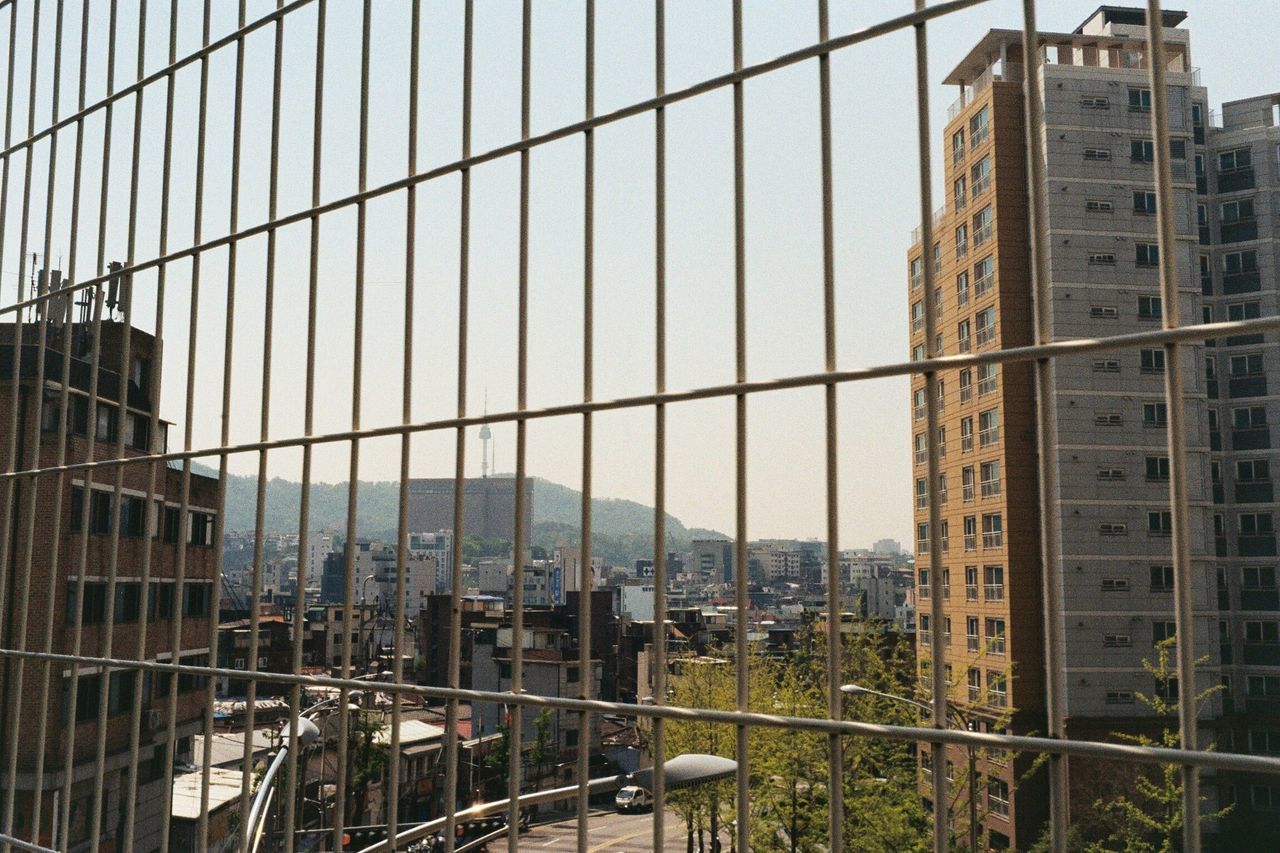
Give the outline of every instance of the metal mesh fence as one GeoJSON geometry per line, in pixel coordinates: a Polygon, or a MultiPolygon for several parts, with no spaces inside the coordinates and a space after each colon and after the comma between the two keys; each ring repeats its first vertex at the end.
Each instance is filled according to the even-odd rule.
{"type": "MultiPolygon", "coordinates": [[[[354,676],[351,643],[344,646],[339,678],[303,674],[302,642],[294,641],[291,673],[263,672],[258,646],[269,454],[298,453],[302,485],[298,554],[307,550],[313,453],[333,446],[349,448],[346,539],[355,540],[362,445],[377,439],[399,440],[398,588],[403,588],[409,548],[408,487],[415,435],[454,433],[456,530],[463,529],[466,431],[484,425],[514,424],[516,488],[510,692],[460,690],[462,551],[455,546],[449,570],[453,617],[447,650],[449,688],[414,685],[403,670],[405,597],[398,594],[393,679],[378,690],[445,701],[444,790],[458,788],[460,701],[573,711],[582,718],[613,712],[652,720],[654,847],[664,840],[664,722],[697,718],[737,727],[736,844],[751,847],[749,727],[779,727],[829,736],[829,849],[845,849],[841,750],[845,738],[884,738],[931,744],[934,768],[943,766],[945,745],[1001,748],[1048,754],[1054,848],[1066,849],[1068,759],[1073,756],[1182,765],[1187,850],[1200,846],[1198,770],[1211,768],[1280,773],[1280,759],[1197,749],[1181,345],[1212,337],[1280,330],[1276,316],[1180,328],[1170,169],[1165,145],[1154,145],[1164,320],[1158,331],[1058,341],[1051,334],[1043,138],[1028,133],[1034,344],[946,357],[934,350],[936,308],[925,299],[926,360],[841,369],[837,364],[830,56],[892,33],[915,30],[922,245],[933,245],[927,28],[982,0],[943,1],[833,36],[823,0],[811,44],[769,61],[745,63],[741,0],[731,4],[733,70],[668,92],[663,0],[654,2],[654,94],[605,113],[595,108],[595,3],[585,0],[583,117],[540,133],[531,132],[532,0],[524,0],[519,56],[519,138],[478,151],[472,146],[473,14],[465,3],[459,151],[448,163],[419,169],[421,32],[433,24],[417,0],[409,0],[410,36],[402,68],[408,125],[403,175],[370,181],[371,69],[380,48],[372,32],[380,4],[294,0],[251,20],[242,1],[223,35],[214,32],[219,4],[204,0],[198,46],[181,45],[179,18],[198,13],[179,3],[81,4],[56,0],[6,0],[0,6],[7,61],[0,213],[0,259],[4,322],[12,324],[11,401],[27,379],[42,391],[5,413],[2,529],[0,561],[11,574],[0,604],[10,696],[40,696],[4,712],[4,842],[32,850],[70,836],[74,801],[87,803],[87,827],[103,827],[108,795],[124,804],[117,849],[132,849],[143,731],[158,708],[166,737],[158,771],[172,787],[180,710],[191,693],[201,697],[204,732],[214,732],[215,681],[223,677],[247,681],[246,731],[253,731],[257,685],[267,680],[290,688],[288,753],[279,800],[284,827],[295,827],[302,688],[337,688],[337,779],[348,764],[349,692],[368,685],[354,676]],[[581,419],[583,566],[591,565],[593,416],[616,410],[653,412],[655,543],[666,541],[666,407],[695,400],[734,400],[736,656],[748,659],[747,409],[751,398],[785,389],[823,389],[827,554],[838,555],[837,389],[851,382],[924,374],[927,434],[937,434],[937,377],[944,369],[1031,362],[1036,374],[1048,724],[1045,738],[971,732],[948,721],[943,631],[931,633],[933,718],[919,729],[843,719],[839,643],[828,644],[827,719],[749,712],[747,669],[739,666],[735,712],[667,705],[666,667],[656,666],[652,705],[598,701],[586,677],[579,697],[538,696],[522,686],[528,424],[544,418],[581,419]],[[1165,359],[1182,750],[1068,739],[1064,730],[1066,686],[1054,458],[1054,358],[1162,345],[1165,359]],[[747,374],[745,91],[752,82],[794,67],[815,71],[819,84],[824,370],[761,381],[747,374]],[[732,173],[735,382],[678,389],[666,386],[666,109],[724,90],[732,96],[732,173]],[[631,118],[652,116],[655,385],[650,393],[602,400],[593,389],[595,131],[631,118]],[[530,157],[560,140],[582,140],[582,393],[579,401],[536,408],[528,404],[530,157]],[[516,407],[479,415],[467,391],[472,169],[518,160],[516,407]],[[422,332],[422,300],[415,290],[421,192],[445,178],[457,184],[456,414],[414,420],[414,336],[422,332]],[[217,609],[229,457],[258,455],[248,658],[244,669],[218,667],[217,609]],[[350,394],[350,427],[317,433],[317,349],[324,347],[317,281],[329,241],[345,241],[351,252],[352,378],[323,382],[324,406],[350,394]],[[402,315],[393,346],[366,340],[366,260],[370,205],[401,198],[404,238],[402,315]],[[328,31],[358,53],[356,156],[356,190],[334,197],[323,185],[328,31]],[[147,592],[155,580],[150,547],[132,551],[120,534],[132,523],[149,532],[174,524],[173,541],[213,545],[207,554],[180,546],[163,579],[171,582],[169,636],[148,638],[145,617],[125,642],[115,642],[119,579],[127,575],[147,592]],[[284,323],[306,352],[299,429],[283,438],[271,431],[273,346],[284,323]],[[269,164],[263,217],[241,221],[246,98],[269,90],[269,140],[252,149],[269,164]],[[403,405],[400,423],[362,426],[362,359],[400,350],[403,405]],[[196,328],[224,323],[218,442],[197,447],[190,427],[206,391],[197,363],[196,328]],[[164,403],[181,411],[182,449],[154,449],[164,429],[158,392],[165,349],[186,350],[185,398],[164,403]],[[236,300],[253,300],[263,314],[260,376],[249,376],[235,364],[236,300]],[[109,707],[128,707],[129,765],[124,791],[105,790],[109,707]],[[288,314],[278,314],[276,244],[287,239],[306,246],[305,293],[290,294],[288,314]],[[257,439],[233,440],[232,377],[262,384],[257,439]],[[138,251],[140,184],[159,175],[153,255],[138,251]],[[216,169],[231,175],[225,227],[206,222],[205,176],[216,169]],[[62,224],[70,243],[65,286],[34,277],[38,252],[48,265],[62,224]],[[54,635],[61,598],[33,567],[70,581],[69,637],[54,635]],[[295,43],[304,43],[308,103],[284,84],[295,43]],[[208,320],[198,294],[209,276],[225,276],[225,305],[208,320]],[[83,455],[67,456],[76,397],[84,399],[83,455]],[[237,254],[265,253],[261,282],[244,283],[237,254]],[[95,743],[76,743],[80,726],[56,720],[58,701],[76,721],[83,704],[95,743]],[[284,112],[293,117],[291,150],[311,149],[305,176],[290,168],[284,112]],[[154,356],[138,364],[131,335],[151,322],[154,356]],[[284,180],[299,181],[304,204],[282,213],[278,194],[284,180]],[[194,168],[174,176],[175,146],[194,146],[194,168]],[[211,140],[206,128],[213,113],[230,117],[227,139],[211,140]],[[150,404],[125,417],[134,388],[155,388],[150,404]],[[210,95],[212,70],[234,66],[230,87],[210,95]],[[271,61],[250,64],[246,44],[269,44],[271,61]],[[175,125],[175,111],[195,99],[194,126],[175,125]],[[25,801],[13,781],[23,775],[57,785],[33,784],[25,801]],[[145,709],[142,696],[155,683],[168,699],[145,709]],[[41,542],[61,543],[65,524],[75,545],[42,554],[41,542]],[[204,607],[185,591],[194,581],[207,582],[204,607]],[[192,468],[217,459],[214,486],[192,468]],[[169,222],[179,216],[191,239],[171,239],[169,222]],[[108,245],[125,246],[123,264],[109,268],[108,245]],[[175,322],[165,299],[188,308],[186,322],[175,322]],[[183,618],[208,623],[207,636],[197,636],[183,618]],[[54,430],[28,430],[53,411],[54,430]],[[90,610],[98,583],[105,607],[90,610]],[[81,497],[63,518],[68,492],[81,497]]],[[[425,835],[398,815],[400,708],[393,704],[387,802],[389,834],[402,845],[425,835]]],[[[1028,128],[1042,118],[1035,2],[1025,0],[1024,45],[1028,128]]],[[[1163,40],[1150,42],[1153,138],[1168,138],[1163,40]]],[[[244,776],[238,832],[242,850],[256,844],[248,773],[244,776]]],[[[666,553],[654,554],[654,622],[666,616],[666,553]]],[[[198,843],[205,850],[212,765],[202,765],[198,843]]],[[[356,619],[352,549],[346,549],[343,625],[356,619]]],[[[588,850],[588,787],[576,787],[579,850],[588,850]]],[[[828,625],[840,624],[838,573],[828,572],[828,625]]],[[[935,849],[947,849],[949,814],[933,809],[935,849]]],[[[519,754],[512,751],[508,797],[523,802],[519,754]]],[[[346,788],[338,785],[332,839],[341,846],[346,788]]],[[[939,500],[929,500],[930,541],[942,540],[939,500]]],[[[578,652],[583,673],[592,667],[591,631],[583,630],[578,652]]],[[[938,448],[929,443],[927,482],[938,483],[938,448]]],[[[442,830],[450,849],[460,812],[449,809],[442,830]]],[[[934,803],[948,799],[943,773],[933,773],[934,803]]],[[[581,594],[579,625],[591,625],[591,595],[581,594]]],[[[933,625],[944,624],[942,595],[930,601],[933,625]]],[[[589,777],[588,749],[578,750],[577,778],[589,777]]],[[[665,661],[665,631],[654,632],[654,657],[665,661]]],[[[170,804],[165,802],[161,848],[169,846],[170,804]]],[[[941,549],[932,550],[931,574],[943,577],[941,549]]],[[[298,579],[296,613],[306,611],[305,583],[298,579]]],[[[925,293],[934,292],[933,267],[924,264],[925,293]]],[[[517,712],[511,738],[522,741],[517,712]]]]}

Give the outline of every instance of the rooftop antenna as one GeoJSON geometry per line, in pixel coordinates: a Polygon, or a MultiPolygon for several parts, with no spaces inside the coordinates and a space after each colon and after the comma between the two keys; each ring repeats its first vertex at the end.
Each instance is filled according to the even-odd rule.
{"type": "MultiPolygon", "coordinates": [[[[492,433],[487,422],[482,425],[479,435],[482,443],[482,478],[488,479],[489,474],[492,433]]],[[[485,394],[484,414],[487,416],[487,387],[485,394]]]]}

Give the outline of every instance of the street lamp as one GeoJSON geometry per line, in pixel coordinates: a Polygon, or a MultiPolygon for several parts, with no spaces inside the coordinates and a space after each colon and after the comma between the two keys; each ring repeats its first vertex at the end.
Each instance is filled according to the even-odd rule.
{"type": "MultiPolygon", "coordinates": [[[[967,744],[967,753],[969,825],[968,827],[969,847],[971,851],[978,851],[977,831],[977,780],[975,752],[972,744],[967,744]]],[[[875,696],[911,705],[928,713],[933,711],[932,703],[926,703],[854,684],[845,684],[839,689],[847,696],[875,696]]],[[[966,715],[949,701],[945,710],[968,731],[973,730],[966,715]]],[[[933,772],[942,772],[942,769],[934,767],[933,772]]],[[[943,804],[935,804],[935,808],[940,808],[943,804]]]]}

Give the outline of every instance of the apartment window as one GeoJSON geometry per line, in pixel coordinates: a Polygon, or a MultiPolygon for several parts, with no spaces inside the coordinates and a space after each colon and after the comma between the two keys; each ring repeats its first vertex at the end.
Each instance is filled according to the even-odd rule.
{"type": "Polygon", "coordinates": [[[917,544],[916,549],[918,554],[925,554],[929,553],[929,548],[928,523],[919,523],[917,526],[917,544]]]}
{"type": "Polygon", "coordinates": [[[919,287],[923,280],[923,266],[922,259],[917,257],[910,261],[910,275],[911,285],[913,289],[919,287]]]}
{"type": "MultiPolygon", "coordinates": [[[[976,668],[969,668],[967,672],[967,677],[968,697],[970,702],[977,702],[981,701],[981,693],[982,689],[981,678],[981,671],[976,668]]],[[[969,617],[973,620],[975,634],[977,629],[977,617],[969,617]]]]}
{"type": "Polygon", "coordinates": [[[1280,786],[1253,785],[1250,789],[1252,808],[1256,811],[1271,811],[1280,810],[1280,786]]]}
{"type": "Polygon", "coordinates": [[[925,357],[925,352],[923,343],[912,346],[911,357],[911,361],[916,362],[923,361],[925,357]]]}
{"type": "Polygon", "coordinates": [[[1132,691],[1107,691],[1105,697],[1106,704],[1134,704],[1134,695],[1132,691]]]}
{"type": "Polygon", "coordinates": [[[1103,633],[1103,645],[1107,648],[1122,648],[1131,647],[1132,643],[1130,635],[1126,634],[1110,633],[1103,633]]]}
{"type": "Polygon", "coordinates": [[[1218,159],[1218,166],[1219,172],[1228,172],[1251,167],[1251,150],[1246,147],[1220,153],[1218,159]]]}
{"type": "Polygon", "coordinates": [[[990,306],[975,314],[975,324],[977,344],[981,346],[994,340],[996,332],[995,306],[990,306]]]}
{"type": "Polygon", "coordinates": [[[1233,355],[1230,359],[1230,369],[1232,377],[1257,376],[1263,374],[1263,357],[1261,353],[1251,353],[1253,354],[1233,355]]]}
{"type": "Polygon", "coordinates": [[[149,621],[172,619],[173,613],[174,591],[174,583],[153,583],[150,592],[148,602],[148,617],[149,621]]]}
{"type": "Polygon", "coordinates": [[[983,244],[991,237],[993,228],[993,213],[991,205],[987,205],[973,217],[973,245],[976,247],[983,244]]]}
{"type": "Polygon", "coordinates": [[[1249,697],[1258,698],[1268,698],[1275,699],[1280,698],[1280,676],[1248,675],[1246,683],[1246,693],[1249,697]]]}
{"type": "Polygon", "coordinates": [[[1234,429],[1240,430],[1264,428],[1267,424],[1266,411],[1264,406],[1252,406],[1254,407],[1237,408],[1232,411],[1234,429]]]}
{"type": "Polygon", "coordinates": [[[972,502],[975,498],[975,472],[973,466],[965,466],[962,470],[962,498],[964,502],[972,502]]]}
{"type": "Polygon", "coordinates": [[[1161,620],[1152,622],[1153,638],[1153,645],[1157,645],[1171,639],[1176,639],[1176,624],[1174,621],[1161,620]]]}
{"type": "Polygon", "coordinates": [[[1167,421],[1167,405],[1164,403],[1143,403],[1143,422],[1145,427],[1162,427],[1166,425],[1167,421]]]}
{"type": "MultiPolygon", "coordinates": [[[[965,566],[964,572],[965,576],[965,597],[966,601],[977,601],[978,596],[977,592],[978,586],[978,570],[976,565],[965,566]]],[[[974,633],[976,633],[976,622],[975,629],[974,633]]]]}
{"type": "Polygon", "coordinates": [[[974,297],[980,297],[993,288],[994,284],[994,256],[988,256],[974,265],[974,297]]]}
{"type": "Polygon", "coordinates": [[[1174,585],[1174,573],[1173,566],[1169,565],[1158,565],[1149,567],[1150,577],[1150,589],[1153,591],[1162,592],[1172,590],[1174,585]]]}
{"type": "MultiPolygon", "coordinates": [[[[941,550],[945,552],[949,549],[949,538],[948,521],[944,520],[940,524],[940,530],[941,550]]],[[[946,597],[948,592],[948,580],[947,571],[944,569],[943,581],[944,597],[946,597]]],[[[949,618],[948,621],[948,634],[950,633],[949,628],[949,618]]]]}
{"type": "Polygon", "coordinates": [[[1093,147],[1086,147],[1083,151],[1083,156],[1086,161],[1107,161],[1111,159],[1111,154],[1110,149],[1093,147]]]}
{"type": "Polygon", "coordinates": [[[208,513],[193,511],[189,513],[188,538],[188,544],[209,547],[213,545],[212,537],[214,525],[214,516],[208,513]]]}
{"type": "Polygon", "coordinates": [[[927,457],[927,437],[923,433],[915,435],[914,439],[913,458],[914,463],[918,465],[926,463],[927,457]]]}
{"type": "Polygon", "coordinates": [[[1105,522],[1099,525],[1099,534],[1102,536],[1123,536],[1127,535],[1127,524],[1123,523],[1109,522],[1105,522]]]}
{"type": "MultiPolygon", "coordinates": [[[[1007,703],[1007,677],[1003,672],[993,671],[988,671],[988,703],[997,707],[1005,707],[1007,703]]],[[[1007,814],[1008,810],[1007,798],[1008,794],[1008,786],[998,780],[992,780],[993,784],[998,784],[1005,800],[1003,804],[1004,813],[1007,814]]],[[[991,808],[994,812],[998,807],[994,801],[991,808]]]]}
{"type": "Polygon", "coordinates": [[[1280,754],[1280,731],[1248,729],[1249,751],[1253,753],[1270,754],[1280,754]]]}
{"type": "MultiPolygon", "coordinates": [[[[111,533],[112,492],[95,489],[90,492],[88,516],[89,532],[96,534],[107,534],[111,533]]],[[[84,495],[82,487],[73,487],[71,494],[71,511],[70,528],[72,532],[80,532],[82,520],[84,495]]]]}
{"type": "Polygon", "coordinates": [[[926,394],[925,389],[921,388],[915,390],[912,395],[913,401],[913,420],[923,420],[925,416],[926,400],[926,394]]]}
{"type": "Polygon", "coordinates": [[[940,505],[945,505],[948,500],[947,475],[944,473],[938,475],[938,498],[940,505]]]}
{"type": "Polygon", "coordinates": [[[1223,257],[1223,268],[1225,273],[1229,275],[1258,271],[1257,250],[1247,250],[1227,253],[1223,257]]]}
{"type": "Polygon", "coordinates": [[[967,240],[968,242],[968,225],[962,224],[955,229],[955,257],[958,259],[966,256],[968,249],[967,240]]]}
{"type": "Polygon", "coordinates": [[[971,325],[970,320],[966,319],[961,321],[957,324],[957,330],[958,348],[959,352],[970,352],[972,347],[970,331],[971,325]]]}
{"type": "Polygon", "coordinates": [[[117,624],[138,622],[141,609],[141,587],[139,583],[129,582],[117,582],[114,607],[114,619],[117,624]]]}
{"type": "Polygon", "coordinates": [[[981,483],[981,493],[983,498],[998,496],[1001,490],[1000,475],[1000,461],[995,461],[982,463],[980,467],[981,483]]]}
{"type": "Polygon", "coordinates": [[[987,618],[985,622],[985,634],[989,652],[995,654],[1006,654],[1006,643],[1005,620],[1000,618],[987,618]]]}
{"type": "Polygon", "coordinates": [[[1245,642],[1251,644],[1261,644],[1272,645],[1280,643],[1280,633],[1276,621],[1249,620],[1244,623],[1244,632],[1245,642]]]}
{"type": "Polygon", "coordinates": [[[1135,191],[1133,194],[1133,209],[1135,213],[1142,214],[1150,214],[1154,215],[1156,212],[1156,193],[1147,191],[1135,191]]]}
{"type": "Polygon", "coordinates": [[[1253,199],[1242,199],[1234,201],[1225,202],[1220,205],[1220,218],[1223,223],[1252,220],[1255,218],[1254,203],[1253,199]]]}
{"type": "MultiPolygon", "coordinates": [[[[961,403],[969,402],[972,398],[972,370],[969,368],[960,369],[958,376],[959,398],[961,403]]],[[[963,343],[961,345],[961,351],[965,351],[963,343]]]]}
{"type": "Polygon", "coordinates": [[[934,242],[933,251],[933,259],[935,272],[941,272],[942,261],[941,242],[934,242]]]}
{"type": "Polygon", "coordinates": [[[150,450],[150,416],[144,415],[129,412],[126,422],[125,444],[133,449],[146,452],[150,450]]]}
{"type": "MultiPolygon", "coordinates": [[[[1196,154],[1194,158],[1194,169],[1197,179],[1203,179],[1206,173],[1205,170],[1204,157],[1200,154],[1196,154]]],[[[1202,194],[1205,192],[1203,188],[1197,190],[1202,194]]]]}
{"type": "Polygon", "coordinates": [[[1148,456],[1145,461],[1146,463],[1146,479],[1149,481],[1167,481],[1170,475],[1169,462],[1169,458],[1165,456],[1148,456]]]}
{"type": "MultiPolygon", "coordinates": [[[[106,621],[106,582],[85,581],[84,586],[84,602],[81,616],[82,624],[87,625],[100,624],[106,621]]],[[[73,620],[76,608],[77,581],[69,580],[67,590],[67,601],[66,614],[69,622],[73,620]]]]}
{"type": "Polygon", "coordinates": [[[971,117],[969,124],[970,145],[975,148],[986,140],[989,134],[990,122],[990,106],[984,106],[971,117]]]}
{"type": "Polygon", "coordinates": [[[958,306],[963,306],[969,303],[969,276],[967,271],[958,274],[956,280],[957,302],[958,306]]]}
{"type": "Polygon", "coordinates": [[[973,448],[973,420],[971,416],[962,418],[960,422],[961,447],[963,453],[972,452],[973,448]]]}
{"type": "Polygon", "coordinates": [[[1244,482],[1269,481],[1269,461],[1265,459],[1256,459],[1254,460],[1243,460],[1237,461],[1236,470],[1236,480],[1244,482]]]}
{"type": "Polygon", "coordinates": [[[999,424],[999,412],[995,409],[979,413],[979,446],[984,447],[994,444],[998,441],[1000,433],[999,424]]]}
{"type": "Polygon", "coordinates": [[[1135,247],[1135,262],[1138,267],[1154,267],[1158,266],[1159,260],[1159,254],[1158,245],[1153,243],[1137,243],[1135,247]]]}
{"type": "Polygon", "coordinates": [[[951,147],[953,159],[953,163],[957,163],[963,160],[965,153],[965,134],[963,128],[954,133],[951,138],[951,147]]]}
{"type": "Polygon", "coordinates": [[[1118,360],[1114,359],[1102,359],[1093,361],[1093,371],[1100,373],[1120,373],[1120,364],[1118,360]]]}
{"type": "Polygon", "coordinates": [[[1243,566],[1241,572],[1241,587],[1252,589],[1274,589],[1276,585],[1275,566],[1243,566]]]}
{"type": "Polygon", "coordinates": [[[1142,349],[1140,352],[1140,365],[1141,373],[1146,374],[1159,374],[1165,372],[1165,352],[1161,349],[1142,349]]]}
{"type": "Polygon", "coordinates": [[[1109,109],[1109,98],[1105,97],[1086,97],[1081,100],[1081,107],[1084,109],[1101,110],[1105,110],[1109,109]]]}
{"type": "Polygon", "coordinates": [[[1090,252],[1088,256],[1088,262],[1092,265],[1114,265],[1116,262],[1116,257],[1114,253],[1100,252],[1090,252]]]}
{"type": "Polygon", "coordinates": [[[1152,139],[1133,139],[1131,142],[1131,160],[1135,162],[1152,162],[1154,159],[1154,147],[1152,139]]]}
{"type": "Polygon", "coordinates": [[[1269,535],[1273,533],[1272,518],[1271,513],[1243,513],[1239,517],[1240,534],[1244,536],[1261,535],[1269,535]]]}
{"type": "Polygon", "coordinates": [[[1128,104],[1130,111],[1136,111],[1149,112],[1151,109],[1151,91],[1147,88],[1128,88],[1128,104]]]}
{"type": "Polygon", "coordinates": [[[1207,381],[1211,382],[1216,379],[1216,360],[1214,356],[1205,356],[1204,362],[1205,370],[1205,377],[1207,381]]]}
{"type": "Polygon", "coordinates": [[[1124,470],[1120,468],[1099,468],[1097,474],[1098,479],[1104,481],[1121,481],[1125,479],[1124,470]]]}
{"type": "Polygon", "coordinates": [[[983,567],[984,577],[984,601],[999,601],[1004,599],[1003,586],[1003,567],[998,565],[987,565],[983,567]]]}
{"type": "Polygon", "coordinates": [[[953,203],[956,210],[960,210],[964,208],[967,200],[967,180],[965,176],[961,175],[953,181],[953,203]]]}
{"type": "Polygon", "coordinates": [[[1260,302],[1256,301],[1249,301],[1247,302],[1233,303],[1228,305],[1227,315],[1227,319],[1231,321],[1239,321],[1251,319],[1258,319],[1261,315],[1260,306],[1260,302]]]}
{"type": "Polygon", "coordinates": [[[116,442],[118,424],[117,413],[115,409],[99,404],[97,408],[96,440],[104,442],[116,442]]]}
{"type": "Polygon", "coordinates": [[[991,183],[991,156],[986,156],[971,167],[970,174],[972,195],[975,199],[989,188],[991,183]]]}
{"type": "Polygon", "coordinates": [[[916,508],[921,509],[925,508],[928,503],[928,497],[927,480],[923,478],[916,479],[915,498],[915,504],[916,508]]]}
{"type": "Polygon", "coordinates": [[[1095,305],[1090,307],[1090,316],[1094,318],[1109,319],[1114,319],[1118,318],[1118,309],[1114,306],[1109,306],[1095,305]]]}
{"type": "Polygon", "coordinates": [[[1117,412],[1099,412],[1095,414],[1095,425],[1100,426],[1121,426],[1123,423],[1123,418],[1121,414],[1117,412]]]}
{"type": "Polygon", "coordinates": [[[207,617],[210,613],[210,585],[206,583],[189,583],[184,584],[183,595],[183,617],[207,617]]]}
{"type": "Polygon", "coordinates": [[[937,434],[938,446],[938,454],[940,458],[945,458],[946,454],[946,428],[944,426],[938,428],[937,434]]]}
{"type": "Polygon", "coordinates": [[[996,391],[998,382],[997,366],[993,364],[984,364],[978,366],[978,390],[979,396],[987,395],[996,391]]]}
{"type": "MultiPolygon", "coordinates": [[[[977,529],[977,521],[976,516],[965,516],[963,519],[963,546],[965,551],[976,551],[977,529]]],[[[968,469],[971,473],[973,469],[968,469]]]]}
{"type": "Polygon", "coordinates": [[[923,304],[920,300],[912,304],[911,311],[912,328],[913,332],[923,330],[925,318],[923,304]]]}
{"type": "Polygon", "coordinates": [[[1129,580],[1125,578],[1104,578],[1101,583],[1101,590],[1104,592],[1128,592],[1130,588],[1129,580]]]}
{"type": "Polygon", "coordinates": [[[998,513],[989,513],[982,516],[983,544],[983,549],[997,549],[1003,547],[1002,515],[998,513]]]}
{"type": "Polygon", "coordinates": [[[143,536],[145,531],[145,518],[146,504],[144,498],[126,495],[121,498],[120,532],[122,536],[137,537],[143,536]]]}
{"type": "Polygon", "coordinates": [[[1172,532],[1172,513],[1169,511],[1150,511],[1148,514],[1148,534],[1154,536],[1170,536],[1172,532]]]}

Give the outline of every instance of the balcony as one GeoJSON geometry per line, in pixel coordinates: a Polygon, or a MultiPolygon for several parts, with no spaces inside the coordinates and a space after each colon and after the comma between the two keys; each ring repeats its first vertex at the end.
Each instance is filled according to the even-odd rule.
{"type": "MultiPolygon", "coordinates": [[[[1271,449],[1269,427],[1264,426],[1241,429],[1233,429],[1231,433],[1232,450],[1254,450],[1271,449]]],[[[1213,449],[1218,450],[1222,448],[1218,447],[1213,449]]]]}
{"type": "Polygon", "coordinates": [[[1241,534],[1237,540],[1238,554],[1242,557],[1271,557],[1277,555],[1276,542],[1274,534],[1259,534],[1251,535],[1241,534]]]}
{"type": "Polygon", "coordinates": [[[1274,501],[1274,492],[1272,483],[1267,481],[1259,482],[1237,482],[1235,489],[1235,503],[1269,503],[1274,501]]]}
{"type": "Polygon", "coordinates": [[[1280,644],[1270,643],[1251,643],[1245,642],[1243,650],[1243,663],[1247,665],[1272,666],[1280,666],[1280,644]]]}
{"type": "Polygon", "coordinates": [[[1248,611],[1280,611],[1280,592],[1273,588],[1269,589],[1259,588],[1242,588],[1240,592],[1240,609],[1248,611]]]}
{"type": "Polygon", "coordinates": [[[1217,178],[1217,190],[1220,194],[1254,189],[1256,185],[1255,176],[1252,166],[1248,166],[1227,171],[1219,171],[1217,178]]]}
{"type": "Polygon", "coordinates": [[[1253,375],[1251,376],[1233,377],[1228,380],[1228,393],[1230,398],[1243,398],[1265,396],[1269,393],[1266,375],[1253,375]]]}
{"type": "Polygon", "coordinates": [[[1256,219],[1249,219],[1220,224],[1220,235],[1222,243],[1234,243],[1254,240],[1258,238],[1258,227],[1256,219]]]}

